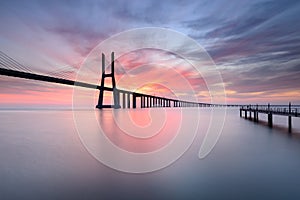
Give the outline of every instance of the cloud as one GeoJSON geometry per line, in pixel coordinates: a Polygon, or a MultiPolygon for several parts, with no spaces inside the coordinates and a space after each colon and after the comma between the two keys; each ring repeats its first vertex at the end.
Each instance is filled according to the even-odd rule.
{"type": "MultiPolygon", "coordinates": [[[[65,65],[72,66],[75,71],[83,59],[97,44],[112,35],[128,29],[149,26],[167,27],[181,32],[190,36],[204,46],[217,65],[224,78],[228,91],[233,91],[229,97],[249,98],[256,92],[274,95],[280,91],[287,93],[287,90],[299,91],[300,84],[298,80],[300,68],[300,26],[299,21],[300,3],[296,1],[271,1],[265,0],[243,1],[161,1],[157,0],[147,1],[73,1],[12,1],[0,1],[0,20],[2,27],[0,34],[1,49],[22,63],[32,67],[38,71],[47,72],[62,72],[64,76],[68,76],[69,69],[65,70],[65,65]]],[[[166,66],[173,67],[181,74],[189,79],[191,84],[200,91],[203,86],[203,80],[194,77],[192,71],[179,56],[163,52],[156,52],[151,56],[141,51],[126,55],[118,60],[116,71],[118,77],[130,70],[141,65],[156,62],[166,66]]],[[[201,56],[184,44],[179,49],[192,58],[201,58],[201,56]]],[[[1,79],[1,85],[7,85],[0,89],[6,92],[14,90],[18,86],[1,79]]],[[[149,68],[144,67],[134,71],[131,75],[138,76],[149,72],[149,68]]],[[[42,92],[43,89],[28,83],[23,84],[28,88],[32,88],[42,92]]],[[[167,79],[158,73],[152,75],[167,79]]],[[[154,66],[151,70],[156,70],[154,66]]]]}

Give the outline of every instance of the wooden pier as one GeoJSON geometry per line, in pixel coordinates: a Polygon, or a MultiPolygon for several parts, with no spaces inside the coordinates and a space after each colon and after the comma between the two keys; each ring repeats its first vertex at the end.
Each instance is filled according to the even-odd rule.
{"type": "Polygon", "coordinates": [[[300,117],[300,110],[292,107],[291,102],[287,107],[282,105],[278,106],[270,106],[270,103],[266,106],[258,105],[254,106],[252,105],[244,106],[240,107],[240,117],[243,117],[243,112],[244,114],[244,118],[247,119],[255,121],[253,122],[258,122],[259,120],[259,113],[267,114],[268,118],[268,126],[271,127],[273,126],[273,115],[278,115],[287,116],[288,120],[288,130],[291,134],[292,130],[292,117],[300,117]]]}

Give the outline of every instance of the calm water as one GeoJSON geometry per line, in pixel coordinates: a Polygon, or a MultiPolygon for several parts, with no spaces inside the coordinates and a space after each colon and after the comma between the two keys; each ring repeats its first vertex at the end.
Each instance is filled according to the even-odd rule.
{"type": "MultiPolygon", "coordinates": [[[[274,118],[274,123],[279,125],[270,130],[264,122],[257,124],[239,117],[239,112],[235,108],[227,111],[226,120],[221,136],[213,150],[208,156],[203,159],[198,158],[199,149],[209,122],[210,110],[200,109],[199,128],[196,138],[191,147],[172,165],[154,172],[142,174],[133,174],[116,171],[102,164],[89,154],[81,142],[76,130],[72,111],[0,111],[0,199],[146,199],[300,199],[300,119],[293,119],[294,133],[289,135],[286,128],[287,121],[286,117],[278,117],[274,118]]],[[[107,137],[115,144],[129,151],[136,152],[146,152],[162,147],[165,142],[173,137],[178,127],[173,122],[178,120],[178,110],[167,109],[162,117],[152,110],[138,109],[133,111],[121,110],[114,112],[110,110],[100,111],[77,111],[76,115],[86,119],[86,135],[90,134],[91,127],[88,116],[95,116],[96,120],[107,133],[107,137]],[[153,141],[148,144],[129,139],[130,136],[119,136],[120,131],[116,126],[112,116],[117,117],[117,123],[128,123],[128,116],[133,120],[136,126],[142,129],[149,123],[160,123],[160,116],[165,119],[165,130],[156,131],[159,133],[152,137],[153,141]]],[[[195,110],[186,108],[190,118],[195,116],[195,110]]],[[[127,124],[120,125],[126,128],[133,129],[127,124]]],[[[266,120],[266,116],[260,115],[260,120],[266,120]]],[[[195,121],[189,119],[192,124],[195,121]]],[[[150,134],[146,132],[141,134],[150,134]]]]}

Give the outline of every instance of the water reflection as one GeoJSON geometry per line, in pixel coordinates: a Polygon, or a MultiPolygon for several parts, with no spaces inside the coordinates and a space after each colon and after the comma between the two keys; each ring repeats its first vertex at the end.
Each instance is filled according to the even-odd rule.
{"type": "Polygon", "coordinates": [[[115,110],[112,115],[110,111],[106,112],[96,111],[97,120],[103,131],[108,138],[112,142],[117,146],[125,150],[132,152],[139,153],[143,153],[155,151],[163,147],[171,141],[177,134],[181,124],[181,113],[180,109],[176,110],[156,109],[146,110],[146,109],[142,112],[134,110],[115,110]],[[147,126],[137,126],[142,120],[138,116],[139,113],[143,113],[140,117],[147,116],[146,119],[149,123],[147,126]]]}
{"type": "MultiPolygon", "coordinates": [[[[11,111],[0,112],[0,179],[0,199],[7,199],[144,199],[262,199],[299,199],[300,159],[300,139],[295,132],[292,137],[277,129],[270,129],[239,117],[238,110],[229,110],[226,118],[226,122],[220,139],[209,156],[201,160],[197,157],[200,145],[203,138],[203,130],[207,129],[209,117],[209,110],[201,110],[199,129],[196,140],[180,159],[168,167],[151,173],[141,174],[130,174],[117,171],[105,166],[92,157],[85,149],[78,137],[73,119],[73,113],[69,111],[47,111],[25,112],[11,111]]],[[[138,146],[131,151],[150,150],[160,144],[146,144],[150,146],[143,147],[138,145],[138,141],[143,141],[143,138],[132,140],[131,136],[123,133],[112,135],[114,131],[121,131],[117,129],[114,130],[112,113],[108,110],[101,112],[92,110],[77,112],[87,120],[85,130],[94,129],[87,123],[95,118],[95,113],[98,120],[106,120],[106,123],[97,121],[109,131],[116,144],[127,147],[123,142],[125,141],[138,146]]],[[[300,130],[300,122],[295,120],[294,127],[296,131],[300,130]]],[[[159,134],[149,139],[156,142],[155,137],[165,138],[159,134]]],[[[193,116],[193,110],[189,110],[190,121],[193,116]]],[[[282,124],[286,123],[286,119],[282,117],[282,124]]],[[[169,110],[176,115],[177,111],[169,110]]],[[[91,136],[87,130],[85,134],[91,136]]],[[[119,117],[124,116],[120,112],[119,117]]],[[[172,133],[168,137],[173,137],[172,133]]]]}

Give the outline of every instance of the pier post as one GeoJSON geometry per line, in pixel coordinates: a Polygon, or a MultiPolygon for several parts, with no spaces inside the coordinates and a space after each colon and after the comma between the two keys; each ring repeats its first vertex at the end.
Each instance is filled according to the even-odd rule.
{"type": "Polygon", "coordinates": [[[292,117],[290,116],[288,116],[288,132],[291,133],[292,131],[292,117]]]}
{"type": "Polygon", "coordinates": [[[289,108],[288,123],[288,132],[291,133],[292,131],[292,123],[291,108],[291,102],[289,102],[289,108]]]}
{"type": "Polygon", "coordinates": [[[268,115],[268,126],[271,127],[273,126],[272,114],[269,112],[268,115]]]}
{"type": "Polygon", "coordinates": [[[258,122],[259,121],[258,116],[258,112],[259,114],[258,109],[258,104],[256,105],[255,118],[255,122],[258,122]]]}
{"type": "Polygon", "coordinates": [[[245,119],[249,118],[248,117],[247,114],[247,109],[245,109],[244,113],[245,111],[245,119]]]}

